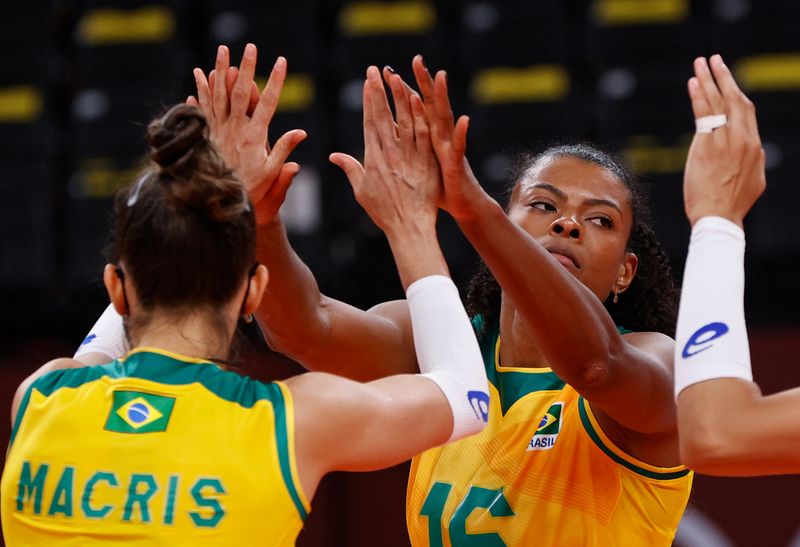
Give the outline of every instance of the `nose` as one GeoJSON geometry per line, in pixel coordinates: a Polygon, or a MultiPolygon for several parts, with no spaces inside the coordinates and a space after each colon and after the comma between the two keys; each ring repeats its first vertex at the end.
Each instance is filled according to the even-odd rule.
{"type": "Polygon", "coordinates": [[[550,231],[552,234],[571,238],[576,240],[580,240],[582,235],[582,228],[579,222],[573,217],[561,217],[553,222],[550,227],[550,231]]]}

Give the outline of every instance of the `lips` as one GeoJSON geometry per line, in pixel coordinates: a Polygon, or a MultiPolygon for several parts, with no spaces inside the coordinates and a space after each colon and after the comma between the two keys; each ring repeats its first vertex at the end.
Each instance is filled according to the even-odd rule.
{"type": "Polygon", "coordinates": [[[559,262],[565,266],[580,269],[580,265],[572,252],[568,249],[564,247],[552,246],[545,249],[559,262]]]}

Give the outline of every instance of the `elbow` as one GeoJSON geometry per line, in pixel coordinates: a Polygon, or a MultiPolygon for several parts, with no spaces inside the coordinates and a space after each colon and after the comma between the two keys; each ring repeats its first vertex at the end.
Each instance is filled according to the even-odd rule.
{"type": "Polygon", "coordinates": [[[727,432],[725,424],[719,423],[715,420],[699,418],[687,423],[687,420],[680,420],[679,425],[679,433],[680,455],[682,463],[687,467],[697,472],[709,475],[724,474],[726,469],[735,459],[735,450],[736,444],[727,432]]]}
{"type": "Polygon", "coordinates": [[[610,379],[610,367],[608,361],[598,360],[590,360],[575,369],[574,373],[565,379],[570,385],[579,391],[589,393],[593,391],[602,390],[608,383],[610,379]]]}

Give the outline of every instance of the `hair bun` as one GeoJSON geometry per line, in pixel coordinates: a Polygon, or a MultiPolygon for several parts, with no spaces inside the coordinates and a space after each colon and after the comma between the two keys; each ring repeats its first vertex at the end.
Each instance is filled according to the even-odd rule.
{"type": "Polygon", "coordinates": [[[151,122],[147,129],[147,140],[151,148],[149,157],[165,171],[173,171],[184,166],[193,153],[198,144],[207,142],[206,137],[207,123],[204,116],[196,107],[185,104],[178,104],[171,108],[164,116],[151,122]]]}

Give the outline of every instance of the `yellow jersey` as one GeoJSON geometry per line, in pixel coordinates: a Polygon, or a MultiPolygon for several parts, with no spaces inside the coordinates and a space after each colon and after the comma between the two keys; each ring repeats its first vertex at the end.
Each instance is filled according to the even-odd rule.
{"type": "Polygon", "coordinates": [[[490,383],[490,408],[488,425],[481,434],[424,452],[412,461],[406,502],[407,524],[412,545],[436,547],[449,546],[593,546],[670,545],[689,497],[693,474],[686,467],[659,468],[637,460],[616,447],[601,430],[587,401],[549,369],[501,367],[498,360],[500,343],[497,325],[481,334],[483,322],[479,315],[474,321],[490,383]]]}
{"type": "Polygon", "coordinates": [[[279,382],[267,384],[222,369],[213,364],[150,348],[137,348],[124,358],[106,365],[53,371],[36,380],[24,395],[14,424],[0,490],[3,533],[8,546],[72,545],[225,545],[293,545],[310,507],[299,483],[295,461],[293,404],[289,390],[279,382]]]}

